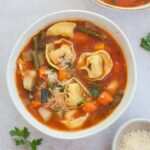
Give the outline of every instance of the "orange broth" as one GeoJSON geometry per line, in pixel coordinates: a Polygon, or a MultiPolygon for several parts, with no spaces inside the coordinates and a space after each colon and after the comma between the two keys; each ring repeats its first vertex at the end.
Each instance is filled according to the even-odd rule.
{"type": "MultiPolygon", "coordinates": [[[[92,23],[86,21],[76,20],[71,21],[82,25],[87,25],[92,27],[97,31],[107,37],[106,39],[102,40],[97,39],[86,34],[78,31],[74,31],[74,37],[68,40],[72,41],[77,55],[76,59],[71,75],[73,77],[77,77],[85,86],[89,86],[88,85],[89,80],[88,80],[86,72],[78,69],[76,66],[77,63],[80,55],[84,52],[95,52],[94,48],[96,44],[101,43],[101,42],[105,44],[105,49],[110,55],[113,62],[113,67],[111,71],[104,79],[100,81],[96,81],[96,84],[101,87],[103,91],[105,91],[107,86],[108,86],[111,81],[116,80],[118,83],[118,89],[122,89],[124,91],[126,87],[127,79],[127,70],[126,61],[123,54],[122,49],[119,45],[109,33],[92,23]]],[[[97,98],[93,98],[92,101],[97,107],[96,111],[92,112],[89,116],[85,123],[80,128],[74,129],[69,129],[61,123],[59,118],[58,117],[55,112],[52,112],[52,116],[50,120],[46,122],[41,118],[38,112],[39,107],[35,108],[31,105],[31,101],[29,97],[29,92],[26,91],[23,87],[23,81],[22,76],[20,73],[18,66],[17,67],[15,75],[16,84],[19,96],[20,96],[20,100],[22,101],[26,108],[34,118],[43,124],[51,128],[58,130],[72,131],[81,130],[91,127],[96,125],[108,117],[114,111],[117,106],[113,109],[109,108],[109,105],[105,106],[99,104],[97,100],[97,98]]],[[[22,53],[26,51],[29,51],[33,49],[33,40],[31,39],[21,52],[18,58],[18,59],[22,58],[22,53]]],[[[45,38],[45,43],[49,43],[49,41],[61,38],[61,36],[56,37],[50,36],[45,38]]],[[[29,61],[26,66],[26,69],[35,69],[35,68],[32,61],[29,61]]],[[[81,108],[79,108],[79,116],[82,116],[84,113],[81,106],[81,108]]],[[[36,85],[40,84],[40,82],[42,82],[40,78],[36,78],[36,85]]],[[[45,62],[43,66],[49,67],[49,64],[48,64],[45,59],[45,62]]],[[[138,1],[133,5],[138,4],[143,4],[138,1]]],[[[116,93],[112,93],[113,98],[114,97],[116,93]]],[[[109,3],[111,2],[108,0],[104,0],[109,3]]],[[[43,31],[47,31],[46,27],[43,31]]],[[[142,2],[148,2],[146,1],[142,0],[144,1],[142,2]]]]}
{"type": "Polygon", "coordinates": [[[150,0],[101,0],[104,1],[106,3],[117,6],[122,7],[134,7],[144,5],[150,3],[150,0]]]}

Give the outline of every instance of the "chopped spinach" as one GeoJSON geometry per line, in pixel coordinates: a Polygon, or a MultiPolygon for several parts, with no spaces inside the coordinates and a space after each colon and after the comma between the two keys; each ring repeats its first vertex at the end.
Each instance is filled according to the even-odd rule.
{"type": "Polygon", "coordinates": [[[66,64],[69,69],[72,69],[73,67],[73,65],[71,61],[66,61],[66,64]]]}
{"type": "Polygon", "coordinates": [[[93,97],[95,97],[99,96],[99,90],[95,88],[90,87],[89,90],[89,91],[93,97]]]}
{"type": "Polygon", "coordinates": [[[101,84],[98,84],[94,82],[89,82],[88,87],[89,92],[90,92],[93,97],[96,97],[100,95],[102,91],[102,89],[100,85],[101,84]]]}
{"type": "Polygon", "coordinates": [[[65,87],[61,85],[57,85],[57,87],[58,87],[60,92],[64,92],[65,87]]]}
{"type": "Polygon", "coordinates": [[[83,101],[81,101],[77,103],[77,107],[81,107],[85,102],[83,101]]]}

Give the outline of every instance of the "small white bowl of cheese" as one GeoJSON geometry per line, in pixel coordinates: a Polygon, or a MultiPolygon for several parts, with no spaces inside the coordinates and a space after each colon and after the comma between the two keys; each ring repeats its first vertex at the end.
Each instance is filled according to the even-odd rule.
{"type": "Polygon", "coordinates": [[[115,136],[113,142],[112,146],[112,150],[136,150],[140,149],[141,150],[150,150],[150,120],[146,119],[132,119],[127,122],[122,126],[120,127],[115,136]]]}

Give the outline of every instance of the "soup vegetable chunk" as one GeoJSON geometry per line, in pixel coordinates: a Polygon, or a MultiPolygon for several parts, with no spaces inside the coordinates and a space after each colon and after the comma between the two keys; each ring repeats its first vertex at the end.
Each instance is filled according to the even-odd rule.
{"type": "Polygon", "coordinates": [[[45,28],[30,39],[28,43],[21,52],[17,60],[15,76],[18,93],[27,110],[41,123],[51,128],[58,130],[73,131],[85,129],[93,126],[101,122],[111,114],[120,103],[124,94],[127,80],[127,66],[121,49],[117,43],[112,37],[112,36],[102,29],[94,24],[90,22],[82,20],[73,20],[71,21],[65,21],[57,22],[45,28]]]}
{"type": "Polygon", "coordinates": [[[150,0],[101,0],[109,4],[114,5],[121,7],[134,7],[147,4],[150,3],[150,0]]]}

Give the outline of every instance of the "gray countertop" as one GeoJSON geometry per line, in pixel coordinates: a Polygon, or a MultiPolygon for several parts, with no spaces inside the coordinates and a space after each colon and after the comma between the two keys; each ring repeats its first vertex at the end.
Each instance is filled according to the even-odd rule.
{"type": "Polygon", "coordinates": [[[134,12],[125,12],[108,9],[98,5],[91,0],[25,0],[0,0],[0,66],[0,121],[0,150],[20,150],[23,148],[17,148],[8,133],[14,126],[23,127],[25,126],[29,128],[31,132],[31,137],[40,137],[44,138],[42,146],[39,147],[39,150],[110,150],[113,138],[119,126],[129,119],[133,118],[142,117],[150,119],[150,57],[150,53],[144,50],[139,47],[140,38],[150,32],[150,9],[142,10],[134,12]],[[11,100],[7,89],[6,80],[6,69],[9,56],[12,49],[16,41],[23,31],[31,24],[37,19],[44,15],[56,11],[63,10],[65,9],[82,9],[96,12],[107,17],[116,23],[126,34],[132,45],[136,60],[138,72],[138,82],[136,91],[135,95],[131,104],[125,113],[110,127],[102,132],[90,137],[84,139],[78,140],[67,141],[59,140],[48,137],[43,134],[39,132],[28,124],[20,115],[14,106],[11,100]]]}

